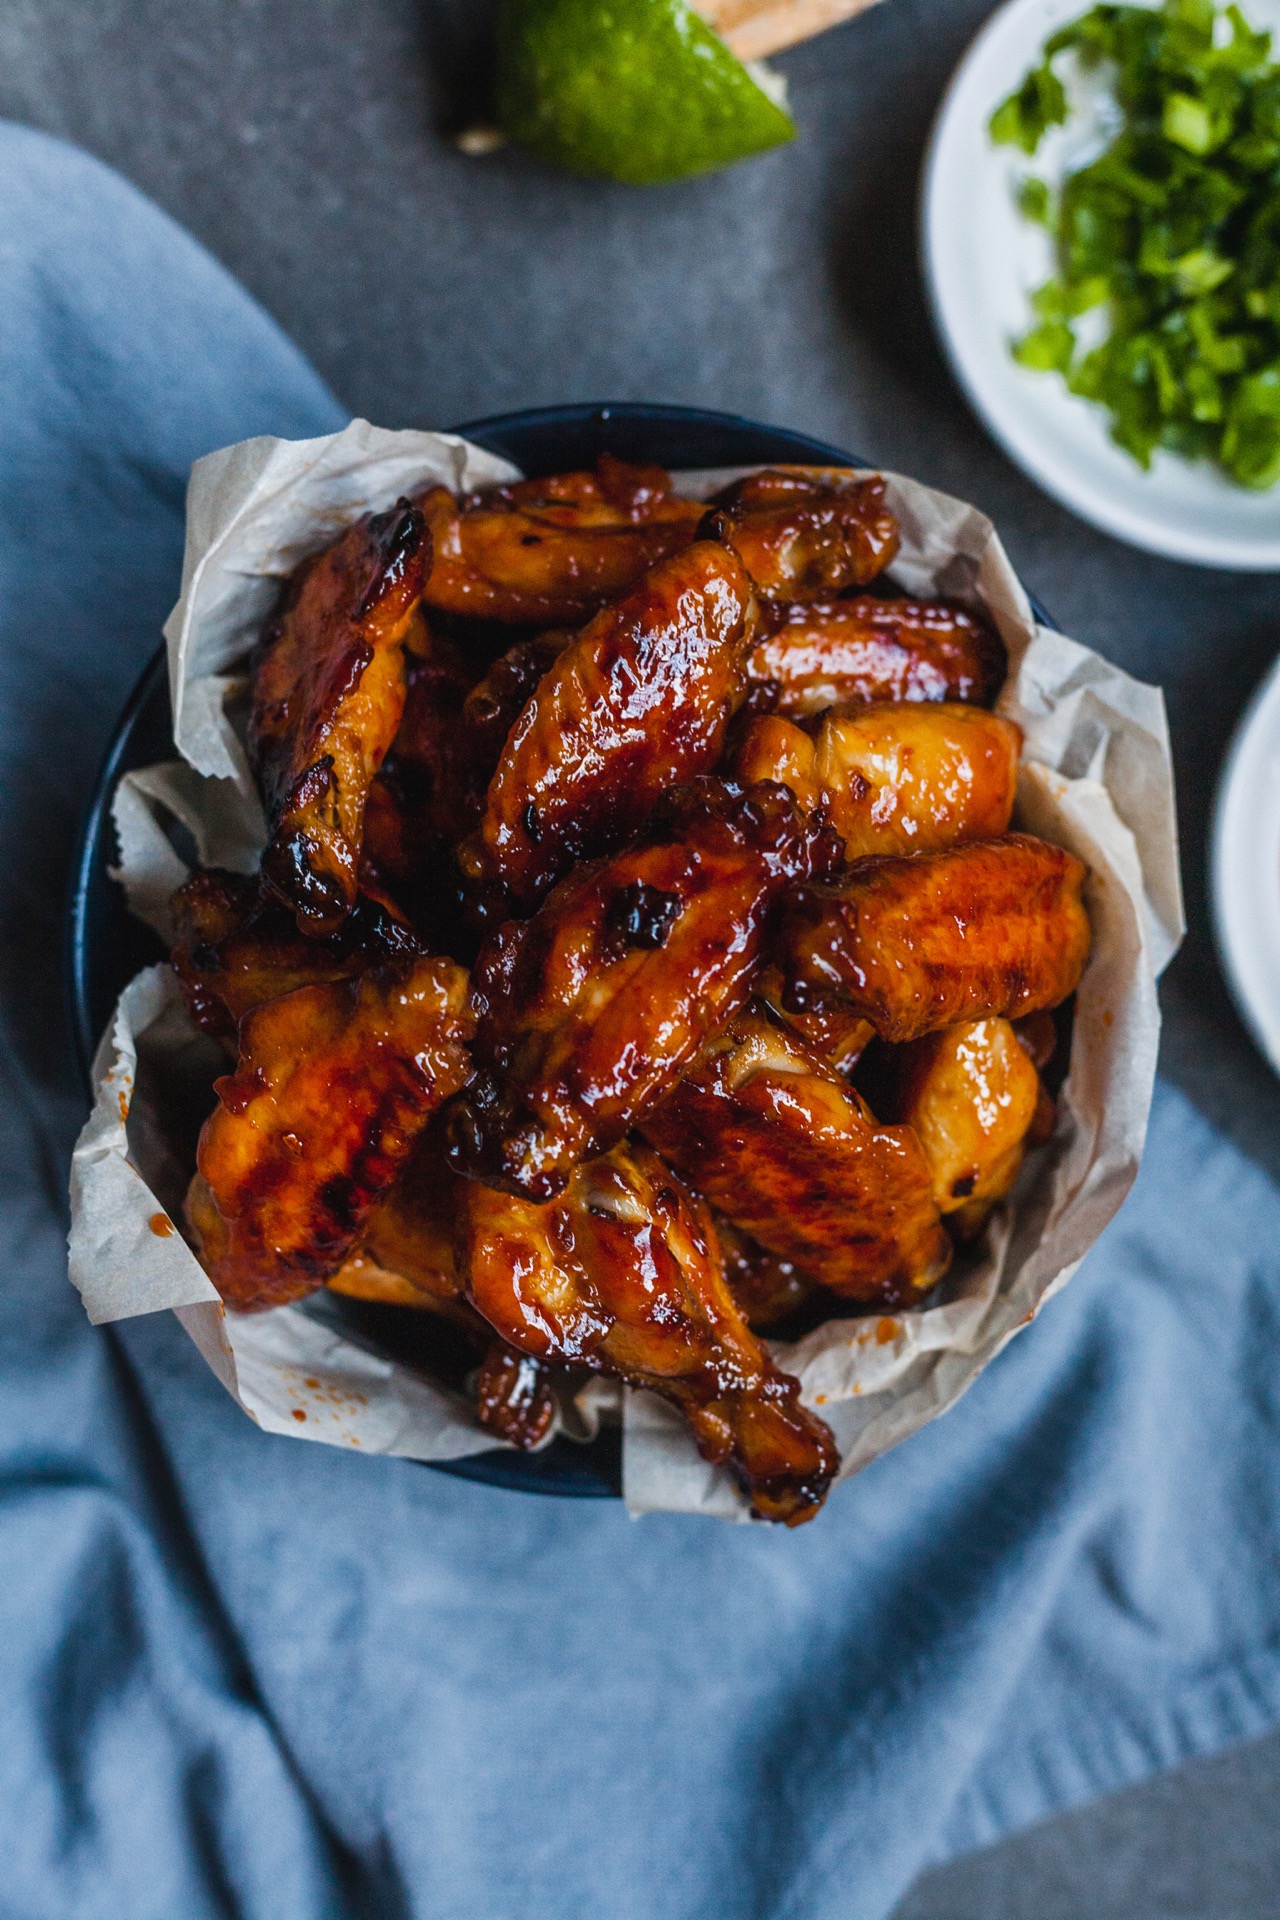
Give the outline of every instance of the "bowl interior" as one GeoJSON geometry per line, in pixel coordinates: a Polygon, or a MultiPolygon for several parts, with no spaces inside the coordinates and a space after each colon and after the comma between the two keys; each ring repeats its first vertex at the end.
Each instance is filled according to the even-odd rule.
{"type": "MultiPolygon", "coordinates": [[[[127,912],[122,889],[109,876],[117,852],[110,808],[116,786],[123,773],[174,757],[164,651],[160,648],[141,678],[120,719],[94,789],[80,844],[69,912],[69,965],[74,1039],[85,1087],[91,1091],[92,1058],[121,990],[139,969],[166,957],[160,940],[127,912]]],[[[758,464],[773,461],[855,464],[846,453],[814,439],[727,415],[682,408],[628,404],[551,408],[499,416],[456,428],[457,432],[535,475],[592,465],[602,451],[675,469],[758,464]]],[[[443,1471],[522,1491],[593,1497],[615,1497],[621,1492],[621,1444],[619,1431],[605,1428],[589,1445],[558,1438],[535,1455],[492,1450],[439,1468],[443,1471]]],[[[447,1324],[432,1315],[324,1294],[311,1307],[355,1343],[455,1385],[470,1363],[447,1324]]]]}

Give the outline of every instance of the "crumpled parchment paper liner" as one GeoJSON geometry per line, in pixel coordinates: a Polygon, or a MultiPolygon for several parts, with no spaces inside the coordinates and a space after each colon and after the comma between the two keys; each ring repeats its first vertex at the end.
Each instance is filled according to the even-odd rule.
{"type": "MultiPolygon", "coordinates": [[[[1170,755],[1162,697],[1077,643],[1038,625],[990,523],[973,507],[891,474],[888,497],[904,532],[892,579],[910,595],[951,598],[986,613],[1007,645],[1011,670],[998,707],[1025,729],[1016,824],[1070,847],[1086,861],[1094,947],[1077,999],[1071,1057],[1053,1141],[1030,1157],[1013,1195],[997,1209],[980,1250],[959,1262],[935,1306],[828,1322],[797,1342],[772,1349],[835,1431],[847,1475],[945,1410],[1069,1276],[1124,1199],[1141,1159],[1160,1028],[1154,980],[1183,935],[1170,755]]],[[[178,1214],[208,1093],[211,1042],[192,1031],[167,968],[150,969],[127,987],[95,1064],[96,1101],[73,1158],[71,1272],[96,1323],[171,1306],[228,1392],[267,1430],[429,1460],[458,1457],[493,1445],[458,1396],[362,1349],[296,1306],[249,1317],[226,1312],[180,1234],[156,1228],[178,1214]]],[[[166,625],[180,761],[125,776],[114,801],[122,877],[132,909],[167,937],[169,896],[188,868],[174,841],[186,836],[201,860],[252,871],[265,829],[235,720],[245,655],[288,572],[357,516],[438,481],[459,489],[509,480],[513,468],[452,436],[387,432],[357,420],[340,434],[306,443],[254,440],[207,457],[192,470],[182,597],[166,625]]],[[[631,1511],[678,1510],[742,1519],[747,1505],[727,1474],[701,1460],[680,1415],[653,1394],[623,1393],[624,1492],[631,1511]]],[[[598,1381],[562,1404],[559,1430],[586,1436],[619,1405],[616,1383],[598,1381]]],[[[677,476],[681,492],[703,498],[729,476],[727,470],[677,476]]]]}

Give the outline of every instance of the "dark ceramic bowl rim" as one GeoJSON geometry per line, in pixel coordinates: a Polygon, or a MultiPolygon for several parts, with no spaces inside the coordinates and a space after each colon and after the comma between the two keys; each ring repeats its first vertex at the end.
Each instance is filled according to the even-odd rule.
{"type": "MultiPolygon", "coordinates": [[[[591,464],[603,446],[623,457],[656,460],[675,469],[743,465],[783,460],[840,465],[870,464],[816,439],[730,414],[677,406],[610,402],[529,409],[470,422],[451,430],[535,474],[591,464]],[[545,439],[559,450],[549,459],[530,458],[530,449],[545,439]]],[[[114,854],[111,801],[122,773],[154,756],[135,756],[140,728],[159,719],[156,709],[166,690],[166,655],[162,645],[143,671],[122,712],[95,781],[77,845],[67,917],[67,977],[74,1046],[86,1094],[93,1099],[92,1063],[106,1017],[101,1004],[113,1005],[119,987],[104,997],[100,976],[102,955],[94,951],[96,911],[116,885],[107,872],[114,854]]],[[[447,1473],[519,1491],[582,1497],[617,1497],[621,1491],[621,1435],[608,1428],[586,1445],[558,1438],[539,1453],[523,1455],[491,1450],[458,1461],[425,1463],[447,1473]]],[[[345,1335],[391,1358],[391,1349],[344,1325],[345,1335]]],[[[1048,620],[1033,602],[1037,618],[1048,620]]]]}

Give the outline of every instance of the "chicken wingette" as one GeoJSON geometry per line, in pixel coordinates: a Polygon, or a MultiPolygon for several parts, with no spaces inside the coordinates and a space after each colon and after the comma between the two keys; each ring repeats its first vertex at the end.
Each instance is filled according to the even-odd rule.
{"type": "Polygon", "coordinates": [[[999,638],[979,620],[960,609],[941,603],[858,596],[809,604],[775,602],[764,605],[746,667],[757,702],[791,719],[812,718],[829,707],[880,701],[952,701],[989,706],[1006,674],[1005,651],[999,638]]]}
{"type": "Polygon", "coordinates": [[[871,580],[891,562],[900,543],[897,522],[885,503],[885,480],[879,475],[862,476],[843,469],[784,467],[768,469],[734,483],[717,496],[701,532],[724,542],[738,556],[762,599],[794,602],[819,599],[871,580]]]}
{"type": "Polygon", "coordinates": [[[419,503],[433,536],[434,560],[426,589],[427,605],[453,614],[477,616],[506,623],[550,624],[581,621],[627,590],[656,562],[692,543],[704,508],[673,493],[668,475],[660,467],[630,464],[603,454],[594,470],[526,480],[457,501],[443,486],[429,491],[419,503]]]}
{"type": "Polygon", "coordinates": [[[733,556],[715,543],[701,542],[653,568],[630,593],[598,614],[554,659],[515,721],[490,784],[478,833],[461,850],[460,861],[472,884],[496,883],[527,907],[577,861],[610,851],[643,827],[656,803],[673,784],[712,770],[720,754],[730,720],[745,691],[742,663],[754,607],[749,581],[733,556]]]}
{"type": "Polygon", "coordinates": [[[270,836],[262,861],[263,878],[295,914],[300,932],[321,935],[336,931],[356,903],[367,793],[398,730],[405,701],[405,644],[432,557],[422,514],[402,501],[387,512],[366,518],[295,572],[278,613],[265,629],[256,657],[248,744],[263,792],[270,836]]]}
{"type": "Polygon", "coordinates": [[[806,809],[824,807],[831,824],[845,842],[846,858],[934,851],[963,840],[997,837],[1007,830],[1014,805],[1021,734],[1014,724],[980,708],[957,704],[891,703],[826,714],[813,734],[779,716],[758,716],[748,724],[732,758],[731,772],[744,783],[768,778],[788,786],[806,809]]]}
{"type": "Polygon", "coordinates": [[[247,1311],[298,1299],[326,1281],[360,1241],[374,1203],[390,1189],[434,1112],[465,1082],[471,1063],[466,1044],[472,1029],[465,972],[449,959],[425,958],[381,965],[355,979],[301,987],[248,1013],[240,1022],[238,1067],[215,1083],[218,1103],[202,1129],[187,1214],[201,1261],[227,1304],[247,1311]]]}
{"type": "Polygon", "coordinates": [[[1072,853],[1026,834],[1012,834],[908,858],[874,857],[857,862],[834,880],[800,885],[793,891],[776,944],[787,1004],[800,1011],[840,1006],[867,1019],[882,1039],[900,1044],[963,1020],[999,1015],[1011,1018],[1061,1004],[1079,983],[1090,946],[1090,925],[1081,894],[1087,870],[1072,853]]]}

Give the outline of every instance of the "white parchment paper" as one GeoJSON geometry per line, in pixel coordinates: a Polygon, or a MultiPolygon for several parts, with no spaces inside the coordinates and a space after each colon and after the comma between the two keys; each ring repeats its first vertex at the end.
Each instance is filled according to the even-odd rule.
{"type": "MultiPolygon", "coordinates": [[[[1160,1032],[1155,980],[1183,936],[1170,751],[1162,696],[1070,639],[1037,625],[990,522],[974,508],[898,475],[886,476],[904,538],[891,575],[907,594],[956,600],[991,619],[1008,647],[1010,670],[998,707],[1025,730],[1016,824],[1070,848],[1086,862],[1093,948],[1077,998],[1070,1063],[1053,1140],[1030,1156],[1014,1193],[997,1209],[979,1253],[961,1262],[930,1307],[829,1323],[775,1353],[834,1430],[848,1475],[944,1411],[1073,1271],[1130,1190],[1143,1148],[1160,1032]]],[[[220,1056],[189,1024],[169,968],[154,967],[125,989],[94,1063],[95,1104],[72,1158],[71,1274],[95,1323],[171,1308],[227,1390],[257,1423],[274,1432],[426,1460],[455,1458],[493,1446],[462,1399],[404,1367],[371,1354],[296,1306],[251,1316],[227,1312],[173,1223],[193,1164],[194,1136],[220,1056]]],[[[122,879],[133,911],[167,937],[169,896],[188,871],[173,842],[174,821],[191,836],[201,860],[252,872],[265,837],[264,820],[233,718],[246,655],[287,574],[356,517],[437,482],[464,490],[516,478],[509,464],[450,435],[387,431],[356,420],[339,434],[304,442],[255,439],[208,456],[192,469],[181,597],[166,626],[178,761],[125,776],[114,800],[122,879]]],[[[664,1508],[746,1518],[746,1503],[727,1475],[701,1461],[681,1417],[654,1395],[623,1394],[624,1492],[633,1513],[664,1508]]],[[[561,1410],[560,1429],[586,1434],[617,1391],[602,1384],[561,1410]]],[[[705,498],[726,472],[679,475],[681,492],[705,498]]]]}

